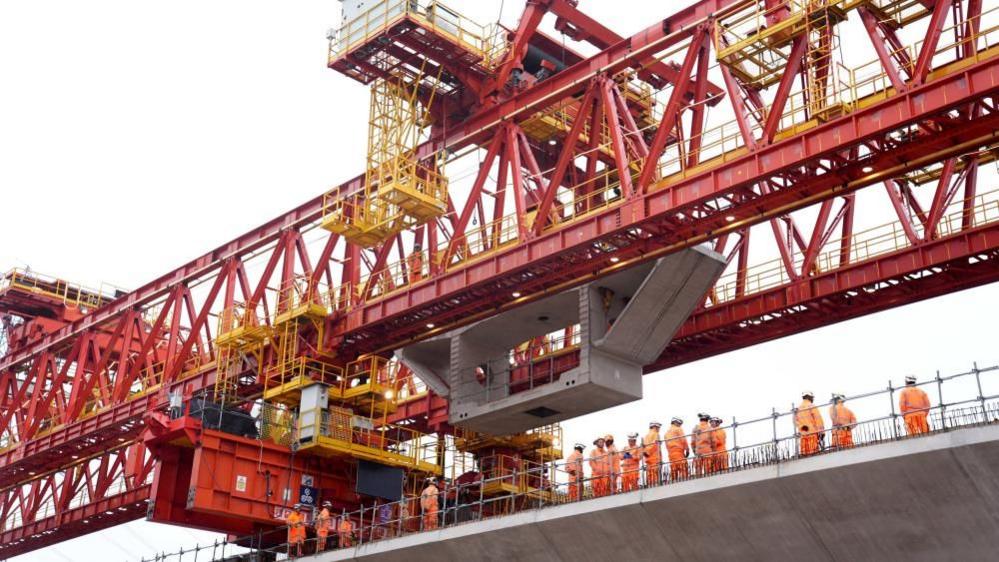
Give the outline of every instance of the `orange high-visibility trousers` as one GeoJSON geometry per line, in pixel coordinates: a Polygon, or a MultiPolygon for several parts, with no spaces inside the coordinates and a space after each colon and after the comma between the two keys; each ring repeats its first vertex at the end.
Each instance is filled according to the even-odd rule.
{"type": "Polygon", "coordinates": [[[622,492],[627,492],[637,490],[639,487],[639,478],[638,467],[637,465],[633,467],[627,467],[623,469],[624,471],[621,476],[622,492]]]}
{"type": "Polygon", "coordinates": [[[838,448],[846,448],[851,447],[854,445],[852,437],[852,429],[847,427],[833,429],[832,436],[832,446],[838,448]]]}
{"type": "Polygon", "coordinates": [[[659,485],[661,478],[660,479],[661,467],[661,457],[657,455],[658,456],[650,456],[645,458],[646,486],[654,486],[659,485]]]}
{"type": "Polygon", "coordinates": [[[582,496],[581,489],[582,491],[582,479],[579,475],[573,474],[569,474],[569,497],[570,501],[578,501],[582,496]]]}
{"type": "Polygon", "coordinates": [[[438,528],[438,510],[435,506],[434,508],[424,511],[423,518],[423,530],[432,530],[438,528]]]}
{"type": "Polygon", "coordinates": [[[923,411],[903,415],[907,432],[910,435],[915,435],[929,432],[930,430],[928,423],[928,412],[923,411]]]}
{"type": "Polygon", "coordinates": [[[689,477],[689,468],[686,457],[680,453],[674,454],[672,451],[669,456],[669,476],[670,480],[675,480],[687,478],[689,477]]]}
{"type": "Polygon", "coordinates": [[[800,453],[802,456],[814,454],[819,451],[819,446],[818,435],[814,433],[808,433],[800,437],[800,453]]]}

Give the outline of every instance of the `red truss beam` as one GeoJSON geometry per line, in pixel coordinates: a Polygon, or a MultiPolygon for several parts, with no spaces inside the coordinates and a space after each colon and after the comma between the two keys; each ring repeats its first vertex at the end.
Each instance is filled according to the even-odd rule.
{"type": "MultiPolygon", "coordinates": [[[[964,198],[975,196],[974,175],[954,162],[946,165],[933,201],[920,203],[900,176],[999,142],[999,55],[972,43],[959,50],[964,58],[932,70],[930,51],[891,80],[904,85],[882,99],[874,96],[836,118],[783,132],[773,110],[767,113],[762,94],[723,71],[745,146],[712,159],[701,158],[699,133],[705,125],[704,110],[687,106],[691,120],[671,118],[640,133],[628,84],[617,84],[618,72],[640,69],[666,49],[687,54],[675,69],[692,78],[670,97],[703,106],[709,92],[710,18],[743,1],[704,0],[498,103],[481,109],[420,149],[422,155],[488,144],[499,167],[497,183],[481,170],[475,198],[450,204],[450,215],[367,251],[328,234],[319,253],[310,254],[302,237],[321,219],[323,198],[317,198],[68,325],[0,356],[0,442],[11,446],[0,454],[4,514],[19,513],[25,525],[6,527],[3,545],[17,540],[23,552],[44,544],[53,526],[38,515],[39,495],[90,470],[64,466],[65,456],[98,454],[109,441],[135,439],[142,411],[162,408],[167,389],[203,389],[214,383],[214,317],[241,301],[262,323],[290,305],[284,290],[305,278],[310,299],[322,283],[330,288],[332,314],[323,340],[303,338],[302,345],[311,354],[339,352],[338,358],[396,347],[523,303],[514,290],[531,299],[711,239],[738,264],[735,299],[711,293],[710,306],[694,316],[704,330],[684,331],[676,353],[694,358],[790,333],[795,325],[770,318],[800,315],[805,330],[827,309],[831,318],[843,318],[908,302],[896,284],[929,296],[992,279],[978,262],[993,263],[988,247],[999,247],[996,237],[970,238],[963,247],[936,227],[964,184],[964,198]],[[881,269],[843,258],[835,271],[818,268],[818,253],[838,229],[847,240],[853,227],[853,190],[890,180],[887,192],[900,218],[911,210],[921,222],[907,224],[911,271],[881,255],[881,269]],[[746,286],[750,227],[771,221],[792,280],[778,300],[778,288],[755,294],[746,286]],[[570,106],[582,111],[590,131],[608,129],[584,139],[582,121],[570,124],[572,140],[560,149],[533,145],[527,123],[540,111],[570,106]],[[589,205],[599,164],[623,186],[614,199],[589,205]],[[680,172],[658,174],[649,154],[680,150],[680,172]],[[820,204],[819,218],[811,233],[803,233],[789,212],[820,204]],[[485,228],[485,220],[506,217],[503,201],[517,209],[515,237],[504,240],[500,222],[485,228]],[[488,234],[475,253],[471,249],[476,220],[488,234]],[[562,197],[572,184],[585,187],[570,204],[562,197]],[[385,270],[395,253],[400,259],[402,275],[385,270]],[[539,222],[527,218],[543,201],[547,208],[539,222]],[[950,260],[918,251],[944,247],[950,260]],[[100,406],[95,416],[85,405],[95,395],[100,406]],[[585,169],[578,169],[574,156],[587,152],[585,169]],[[419,252],[412,240],[430,248],[419,252]]],[[[84,528],[84,513],[97,514],[113,497],[99,488],[61,524],[68,532],[84,528]]],[[[446,403],[432,395],[403,408],[413,418],[432,409],[426,427],[443,427],[446,403]]],[[[144,492],[136,483],[118,505],[125,514],[144,492]]],[[[790,78],[776,87],[780,105],[796,94],[790,78]]],[[[361,190],[360,176],[334,190],[343,197],[361,190]]],[[[935,11],[929,32],[936,43],[945,18],[935,11]]],[[[874,25],[870,39],[891,44],[893,35],[874,25]]],[[[961,233],[992,228],[966,219],[961,233]]],[[[810,63],[806,56],[797,62],[804,76],[810,63]]]]}
{"type": "Polygon", "coordinates": [[[774,144],[726,160],[704,171],[667,183],[665,188],[655,190],[568,225],[481,258],[471,265],[442,273],[434,279],[397,291],[384,298],[362,304],[347,313],[346,321],[335,328],[351,346],[371,351],[390,341],[393,345],[427,335],[426,323],[441,327],[470,322],[512,302],[511,290],[535,294],[581,283],[613,269],[610,257],[641,261],[702,242],[720,234],[901,173],[996,142],[999,119],[994,98],[999,92],[999,57],[994,57],[774,144]],[[976,104],[984,114],[973,122],[950,114],[954,108],[976,104]],[[937,127],[933,134],[919,134],[911,130],[915,124],[933,119],[937,127]],[[871,153],[862,160],[851,158],[851,150],[863,145],[871,153]],[[787,186],[780,189],[759,188],[763,182],[787,186]],[[617,248],[606,253],[598,248],[617,248]]]}
{"type": "Polygon", "coordinates": [[[145,515],[150,491],[150,479],[155,462],[140,443],[117,448],[89,459],[85,459],[63,470],[56,471],[33,480],[25,486],[5,490],[0,498],[0,556],[5,559],[98,530],[140,518],[145,515]]]}

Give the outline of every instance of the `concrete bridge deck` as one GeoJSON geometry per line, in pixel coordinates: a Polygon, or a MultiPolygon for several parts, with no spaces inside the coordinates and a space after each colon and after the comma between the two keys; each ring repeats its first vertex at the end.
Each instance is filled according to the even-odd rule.
{"type": "Polygon", "coordinates": [[[604,498],[524,512],[363,545],[308,558],[317,561],[358,560],[376,562],[424,560],[445,561],[580,561],[681,560],[685,561],[826,560],[999,560],[999,424],[958,429],[734,472],[604,498]]]}

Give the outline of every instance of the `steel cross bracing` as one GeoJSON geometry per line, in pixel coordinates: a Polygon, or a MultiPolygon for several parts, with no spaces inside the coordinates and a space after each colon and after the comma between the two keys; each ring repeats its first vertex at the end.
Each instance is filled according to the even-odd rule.
{"type": "MultiPolygon", "coordinates": [[[[321,196],[166,275],[0,357],[0,505],[6,506],[0,528],[26,540],[0,549],[5,556],[47,544],[43,531],[61,523],[59,540],[116,522],[110,518],[82,525],[83,512],[64,510],[47,515],[14,498],[51,493],[42,480],[68,481],[110,444],[132,442],[141,430],[143,413],[163,406],[169,388],[202,389],[213,383],[217,316],[240,301],[267,323],[287,305],[284,293],[297,285],[332,311],[324,339],[308,342],[318,352],[351,356],[398,346],[681,248],[711,240],[732,259],[731,271],[680,333],[657,367],[675,364],[996,279],[993,200],[978,192],[979,177],[994,158],[999,124],[999,69],[995,9],[983,13],[981,1],[922,2],[916,13],[892,14],[892,2],[864,3],[847,14],[861,63],[836,74],[824,42],[792,37],[780,54],[784,79],[761,86],[737,57],[717,63],[718,51],[739,47],[740,36],[726,36],[718,23],[761,13],[767,22],[781,22],[780,2],[702,1],[628,38],[618,39],[565,1],[532,2],[511,40],[511,53],[534,33],[547,10],[557,14],[556,27],[601,49],[528,88],[507,88],[502,65],[494,80],[469,84],[483,100],[466,118],[440,129],[420,150],[429,156],[445,146],[456,154],[448,170],[471,169],[453,176],[449,215],[366,250],[316,228],[324,210],[321,196]],[[891,248],[868,254],[856,234],[890,219],[899,227],[891,248]],[[755,283],[751,259],[771,258],[774,242],[779,262],[774,280],[755,283]],[[888,202],[875,203],[874,190],[888,202]]],[[[337,188],[342,195],[362,190],[361,176],[337,188]]]]}

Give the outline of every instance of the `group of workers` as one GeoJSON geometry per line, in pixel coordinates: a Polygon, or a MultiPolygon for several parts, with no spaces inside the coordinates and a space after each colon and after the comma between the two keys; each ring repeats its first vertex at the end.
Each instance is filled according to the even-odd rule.
{"type": "MultiPolygon", "coordinates": [[[[720,418],[700,412],[699,423],[687,437],[681,418],[674,417],[664,435],[660,436],[662,424],[656,421],[650,422],[648,431],[640,441],[638,433],[628,434],[628,444],[620,449],[616,446],[612,435],[597,437],[588,456],[584,456],[585,445],[577,442],[565,465],[569,480],[569,500],[574,501],[583,497],[585,477],[584,465],[589,464],[592,494],[597,497],[639,489],[643,463],[646,487],[658,485],[664,479],[681,480],[690,476],[691,470],[699,476],[727,470],[729,466],[727,435],[720,418]],[[663,446],[666,453],[665,463],[662,454],[663,446]],[[668,467],[668,474],[663,473],[663,467],[668,467]]],[[[793,413],[800,455],[806,456],[817,453],[825,448],[826,427],[821,413],[814,403],[814,392],[804,391],[800,405],[793,413]]],[[[899,394],[899,409],[909,436],[929,432],[928,416],[930,401],[926,393],[917,387],[915,376],[906,376],[906,385],[899,394]]],[[[857,423],[856,416],[846,405],[844,394],[834,394],[828,411],[831,422],[831,447],[846,448],[853,446],[853,429],[857,423]]]]}
{"type": "MultiPolygon", "coordinates": [[[[316,552],[326,551],[330,531],[335,530],[337,538],[337,548],[352,546],[354,535],[354,524],[344,509],[340,517],[334,518],[331,512],[332,503],[324,500],[321,510],[316,514],[312,523],[316,537],[316,552]]],[[[299,557],[303,556],[306,539],[307,522],[303,510],[302,504],[296,503],[286,517],[285,522],[287,526],[288,540],[287,545],[289,557],[299,557]]]]}
{"type": "Polygon", "coordinates": [[[583,497],[583,484],[586,479],[584,472],[584,459],[590,468],[592,494],[598,497],[620,492],[638,490],[644,463],[645,486],[659,485],[663,476],[660,469],[664,466],[669,466],[668,479],[675,480],[690,476],[689,457],[694,454],[693,468],[696,474],[701,475],[728,469],[727,437],[720,418],[701,412],[698,424],[690,435],[689,442],[681,418],[673,417],[665,435],[660,435],[662,424],[657,421],[650,422],[648,431],[640,440],[638,432],[627,435],[628,444],[620,449],[614,444],[614,437],[610,435],[599,437],[593,441],[594,448],[590,451],[588,459],[584,457],[585,444],[576,443],[564,466],[569,476],[569,500],[577,500],[583,497]],[[665,446],[667,461],[663,463],[662,450],[665,446]]]}
{"type": "MultiPolygon", "coordinates": [[[[627,445],[617,448],[612,434],[596,438],[588,457],[584,457],[585,445],[577,443],[564,464],[569,477],[569,500],[574,501],[584,497],[585,464],[589,465],[592,494],[597,497],[637,490],[640,486],[640,474],[645,473],[645,486],[659,485],[665,477],[672,481],[688,478],[692,470],[697,477],[726,470],[729,466],[727,435],[720,418],[700,412],[697,424],[688,437],[681,418],[674,417],[665,433],[660,435],[662,424],[657,421],[650,422],[648,431],[640,440],[638,432],[627,435],[627,445]],[[667,456],[663,461],[663,446],[667,456]]],[[[819,407],[814,404],[814,393],[806,390],[793,416],[800,456],[818,453],[825,448],[826,427],[819,407]]],[[[906,385],[899,394],[899,409],[909,436],[929,432],[928,414],[931,406],[928,395],[916,386],[916,377],[906,376],[906,385]]],[[[331,515],[331,503],[326,500],[313,521],[318,551],[325,551],[330,531],[336,531],[338,548],[353,546],[354,524],[345,512],[337,519],[331,515]]],[[[828,413],[831,424],[831,447],[848,448],[854,445],[853,430],[857,423],[856,415],[846,406],[844,394],[833,394],[828,413]]],[[[440,491],[435,478],[429,477],[419,499],[422,530],[438,529],[440,491]]],[[[289,556],[301,556],[306,538],[306,523],[299,503],[287,516],[289,556]]],[[[400,513],[400,518],[406,518],[407,513],[400,513]]]]}

